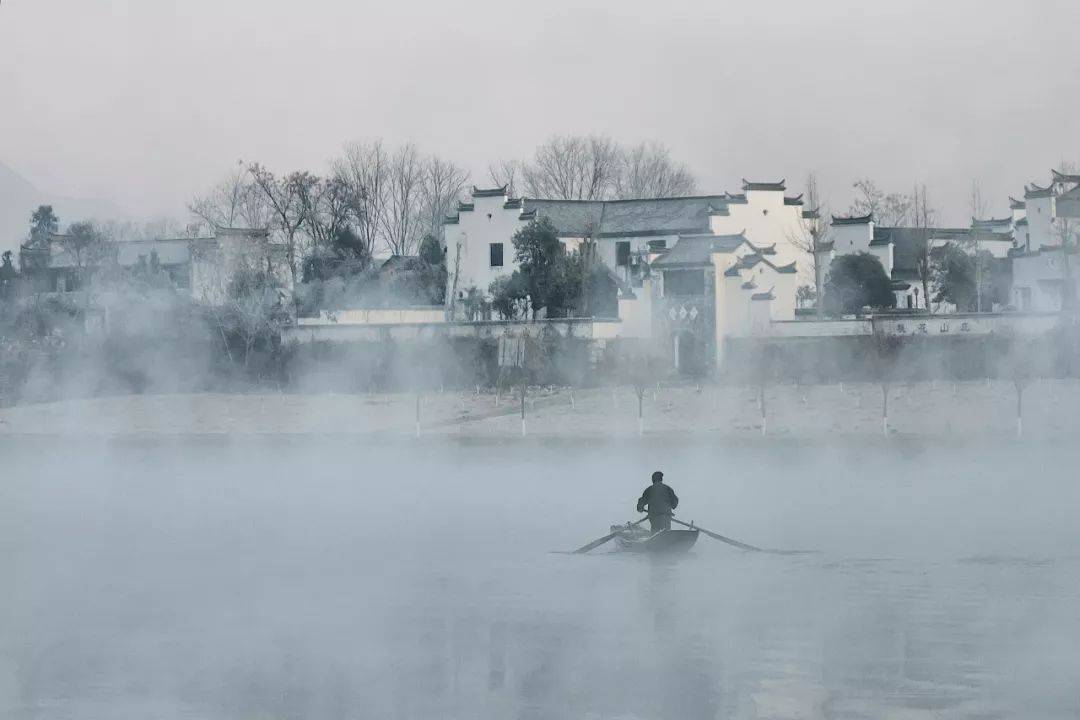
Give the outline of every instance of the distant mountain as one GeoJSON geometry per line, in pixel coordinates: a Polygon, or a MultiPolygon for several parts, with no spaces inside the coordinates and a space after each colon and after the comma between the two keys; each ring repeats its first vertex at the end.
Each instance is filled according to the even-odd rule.
{"type": "Polygon", "coordinates": [[[51,203],[63,226],[70,222],[85,219],[128,219],[128,214],[109,201],[71,198],[40,190],[0,160],[0,251],[9,250],[17,251],[20,243],[24,241],[28,233],[30,216],[39,205],[51,203]]]}

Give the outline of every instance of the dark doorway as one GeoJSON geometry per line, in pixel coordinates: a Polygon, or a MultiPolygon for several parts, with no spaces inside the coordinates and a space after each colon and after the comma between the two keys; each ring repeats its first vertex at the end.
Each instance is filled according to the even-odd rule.
{"type": "Polygon", "coordinates": [[[701,344],[698,338],[690,331],[680,331],[675,338],[675,366],[680,375],[691,377],[700,376],[703,366],[701,356],[702,352],[701,344]]]}

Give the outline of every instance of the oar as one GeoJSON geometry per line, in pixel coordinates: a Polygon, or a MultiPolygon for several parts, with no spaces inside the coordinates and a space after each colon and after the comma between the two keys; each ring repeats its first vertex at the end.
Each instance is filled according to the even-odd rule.
{"type": "Polygon", "coordinates": [[[583,546],[572,552],[571,554],[581,554],[586,553],[593,549],[600,546],[609,541],[621,532],[624,528],[635,527],[649,518],[647,516],[635,522],[629,523],[625,526],[619,526],[619,529],[614,531],[583,546]]]}
{"type": "Polygon", "coordinates": [[[686,523],[672,517],[671,521],[678,524],[693,530],[699,531],[712,538],[741,549],[753,552],[759,552],[784,555],[805,554],[813,552],[813,551],[780,550],[761,548],[744,543],[710,531],[690,523],[686,523]]]}

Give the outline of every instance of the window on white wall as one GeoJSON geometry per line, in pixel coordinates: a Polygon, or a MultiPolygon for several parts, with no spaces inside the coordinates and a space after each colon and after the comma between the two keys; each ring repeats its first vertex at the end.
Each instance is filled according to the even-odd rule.
{"type": "Polygon", "coordinates": [[[503,243],[489,243],[489,263],[491,267],[502,267],[504,263],[503,255],[504,245],[503,243]]]}
{"type": "Polygon", "coordinates": [[[630,265],[630,254],[631,245],[629,241],[618,241],[616,244],[616,265],[619,267],[625,267],[630,265]]]}

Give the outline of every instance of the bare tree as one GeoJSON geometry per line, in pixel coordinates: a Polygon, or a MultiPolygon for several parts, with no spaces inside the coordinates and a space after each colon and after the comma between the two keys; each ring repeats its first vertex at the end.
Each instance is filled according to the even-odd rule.
{"type": "Polygon", "coordinates": [[[253,180],[250,171],[240,163],[238,167],[203,194],[195,197],[188,204],[189,211],[206,225],[211,232],[218,227],[242,227],[254,229],[268,228],[273,220],[273,209],[264,194],[253,180]]]}
{"type": "Polygon", "coordinates": [[[385,201],[381,222],[382,235],[386,248],[394,255],[409,255],[414,253],[420,242],[423,224],[419,207],[423,195],[425,174],[424,161],[414,144],[408,143],[397,149],[389,159],[385,201]]]}
{"type": "Polygon", "coordinates": [[[303,210],[303,227],[308,234],[315,248],[329,247],[342,233],[355,227],[358,219],[358,210],[360,203],[351,186],[341,176],[336,175],[326,178],[316,178],[311,182],[300,183],[297,187],[298,200],[303,210]]]}
{"type": "Polygon", "coordinates": [[[887,334],[882,326],[874,322],[872,339],[875,353],[874,362],[874,373],[882,393],[882,435],[889,436],[889,397],[891,386],[894,380],[895,369],[900,348],[900,338],[887,334]]]}
{"type": "Polygon", "coordinates": [[[688,167],[673,160],[668,147],[656,142],[644,142],[630,148],[620,150],[617,169],[614,179],[613,196],[618,199],[655,198],[677,197],[693,194],[697,188],[696,180],[688,167]]]}
{"type": "Polygon", "coordinates": [[[662,372],[663,363],[657,353],[654,345],[650,343],[640,343],[625,339],[622,346],[622,351],[618,360],[620,372],[623,378],[634,390],[637,400],[637,418],[639,435],[644,434],[644,398],[648,390],[656,385],[662,372]]]}
{"type": "Polygon", "coordinates": [[[804,207],[798,228],[794,231],[789,239],[794,245],[808,255],[813,274],[816,299],[816,311],[819,316],[823,313],[824,277],[826,270],[824,257],[828,247],[828,240],[831,229],[828,221],[829,213],[823,205],[823,201],[815,173],[811,171],[806,178],[804,207]]]}
{"type": "Polygon", "coordinates": [[[294,172],[279,179],[268,170],[257,164],[254,164],[248,169],[253,181],[263,194],[272,210],[274,223],[281,234],[285,249],[293,286],[297,285],[298,264],[303,254],[301,229],[305,226],[307,218],[307,208],[302,199],[304,195],[311,192],[311,186],[318,182],[318,178],[306,172],[294,172]]]}
{"type": "Polygon", "coordinates": [[[334,174],[346,185],[357,204],[356,211],[357,233],[364,246],[373,251],[381,247],[396,255],[414,255],[423,239],[428,234],[441,239],[443,222],[461,195],[468,180],[468,173],[457,165],[440,157],[422,155],[414,144],[408,143],[394,150],[388,150],[381,141],[349,144],[343,156],[334,163],[334,174]]]}
{"type": "Polygon", "coordinates": [[[933,266],[931,260],[931,228],[933,224],[935,213],[929,202],[925,185],[915,187],[912,197],[910,213],[914,230],[915,256],[915,264],[922,288],[924,301],[927,311],[932,313],[932,307],[929,291],[930,282],[933,271],[933,266]]]}
{"type": "Polygon", "coordinates": [[[524,193],[530,197],[576,200],[597,200],[609,198],[613,191],[619,167],[619,148],[610,137],[593,135],[585,137],[575,136],[555,136],[537,148],[534,158],[525,164],[522,171],[524,193]]]}
{"type": "Polygon", "coordinates": [[[1011,380],[1014,388],[1016,400],[1016,435],[1019,439],[1023,434],[1023,399],[1025,391],[1039,371],[1038,352],[1034,343],[1034,339],[1021,337],[1013,327],[1006,326],[993,338],[1000,372],[1011,380]]]}
{"type": "Polygon", "coordinates": [[[390,157],[380,140],[367,143],[353,143],[346,147],[343,157],[334,163],[334,173],[347,183],[353,196],[357,199],[357,230],[361,243],[373,253],[381,242],[383,219],[389,189],[390,157]]]}
{"type": "Polygon", "coordinates": [[[439,240],[441,245],[444,234],[444,221],[461,197],[469,177],[469,173],[452,162],[433,155],[425,160],[423,166],[423,178],[420,199],[420,210],[422,218],[421,239],[425,235],[429,235],[439,240]]]}
{"type": "Polygon", "coordinates": [[[969,204],[972,217],[972,225],[970,246],[970,251],[974,253],[976,295],[976,312],[982,312],[982,286],[983,260],[979,245],[979,232],[975,221],[984,219],[987,208],[982,192],[980,182],[976,179],[972,179],[969,204]]]}
{"type": "Polygon", "coordinates": [[[522,163],[517,160],[502,160],[488,165],[488,176],[491,183],[496,187],[506,187],[509,197],[516,197],[522,174],[522,163]]]}
{"type": "Polygon", "coordinates": [[[855,181],[853,185],[856,195],[849,208],[849,214],[857,216],[872,214],[876,223],[883,227],[897,227],[905,224],[913,208],[914,198],[905,195],[895,193],[887,194],[879,189],[872,179],[863,178],[855,181]]]}
{"type": "Polygon", "coordinates": [[[583,136],[554,136],[538,146],[532,159],[524,162],[506,159],[488,167],[489,179],[497,186],[506,186],[511,197],[519,192],[533,198],[577,200],[598,200],[675,197],[689,195],[697,191],[697,181],[687,166],[674,160],[668,148],[659,142],[643,142],[629,147],[620,145],[609,137],[600,135],[583,136]]]}

